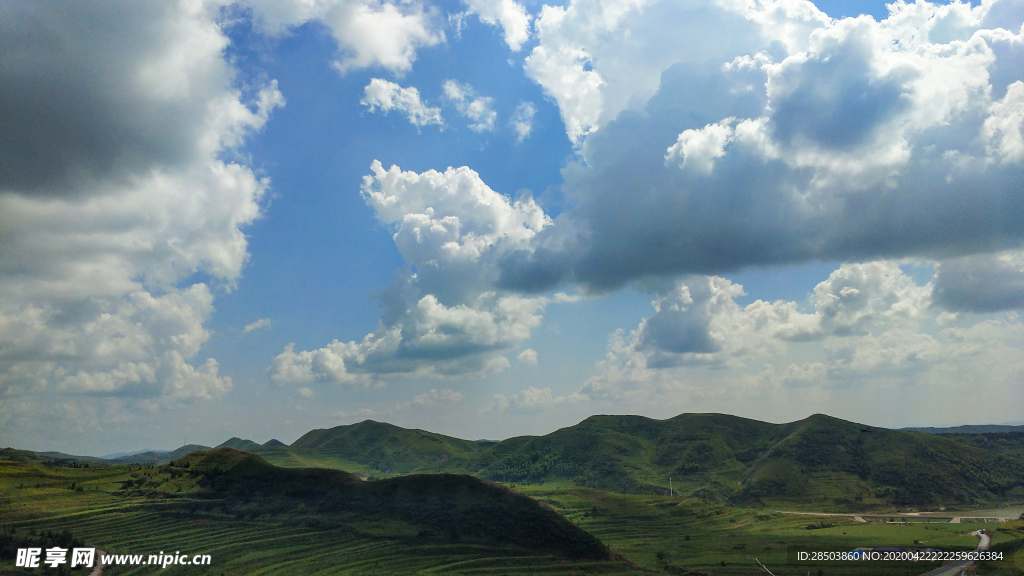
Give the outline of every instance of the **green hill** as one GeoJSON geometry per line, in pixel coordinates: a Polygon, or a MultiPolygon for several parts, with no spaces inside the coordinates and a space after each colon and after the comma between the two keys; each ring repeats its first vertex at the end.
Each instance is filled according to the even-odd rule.
{"type": "Polygon", "coordinates": [[[105,460],[106,463],[119,464],[160,464],[168,462],[187,454],[199,450],[209,450],[210,447],[201,445],[189,444],[169,452],[159,451],[155,451],[145,452],[115,459],[105,460]]]}
{"type": "MultiPolygon", "coordinates": [[[[813,505],[827,503],[837,509],[854,510],[891,506],[934,506],[979,503],[1001,498],[1024,498],[1024,433],[935,435],[911,431],[874,428],[822,415],[786,424],[774,424],[720,414],[683,414],[663,421],[639,416],[599,415],[543,436],[523,436],[500,441],[470,441],[421,430],[412,430],[374,421],[309,431],[290,446],[273,440],[263,445],[235,437],[220,445],[255,453],[274,465],[291,468],[333,468],[375,477],[415,474],[455,473],[513,484],[546,484],[589,487],[629,494],[669,494],[669,478],[674,494],[719,502],[758,506],[771,501],[813,505]]],[[[119,463],[163,464],[203,446],[187,446],[170,453],[150,452],[113,460],[119,463]]],[[[57,460],[75,457],[51,454],[57,460]]]]}
{"type": "Polygon", "coordinates": [[[135,488],[151,494],[155,491],[176,495],[182,493],[204,499],[206,509],[245,514],[255,512],[266,520],[312,523],[321,528],[341,528],[370,533],[377,531],[390,537],[409,537],[424,541],[471,543],[520,547],[524,552],[541,553],[576,560],[612,560],[611,553],[598,539],[579,528],[549,507],[506,487],[470,476],[446,474],[404,476],[368,482],[340,470],[276,467],[257,455],[223,447],[212,450],[194,452],[157,469],[151,479],[135,488]]]}
{"type": "Polygon", "coordinates": [[[955,441],[1002,454],[1014,458],[1024,460],[1024,432],[1004,432],[1002,433],[976,433],[950,434],[943,436],[955,441]]]}
{"type": "Polygon", "coordinates": [[[963,425],[961,426],[940,428],[932,427],[918,427],[904,428],[903,430],[929,433],[933,434],[954,435],[1001,433],[1013,433],[1024,434],[1024,425],[963,425]]]}
{"type": "Polygon", "coordinates": [[[636,416],[593,416],[574,426],[558,430],[545,436],[512,438],[486,449],[472,465],[480,466],[472,471],[483,476],[510,482],[535,482],[566,481],[579,485],[630,493],[668,493],[668,478],[674,478],[674,485],[690,491],[707,490],[722,492],[719,485],[738,482],[744,466],[734,456],[771,442],[777,434],[771,425],[751,420],[714,414],[688,414],[662,421],[636,416]]]}
{"type": "MultiPolygon", "coordinates": [[[[468,574],[501,576],[516,572],[540,576],[644,573],[635,565],[550,508],[515,491],[476,478],[450,475],[411,476],[368,482],[339,470],[280,469],[253,455],[227,448],[192,453],[165,465],[96,465],[10,449],[0,450],[0,574],[22,574],[26,571],[14,566],[15,550],[26,547],[92,547],[116,555],[151,554],[160,550],[212,555],[212,566],[171,568],[178,574],[468,574]]],[[[165,570],[151,566],[108,566],[104,574],[154,574],[165,570]]],[[[54,573],[87,573],[63,566],[54,573]]]]}
{"type": "Polygon", "coordinates": [[[249,451],[262,448],[262,445],[250,440],[236,437],[233,437],[215,447],[217,448],[228,447],[243,451],[249,451]]]}
{"type": "Polygon", "coordinates": [[[721,414],[684,414],[664,421],[637,416],[595,416],[547,435],[516,437],[495,443],[465,440],[371,421],[308,433],[288,448],[256,450],[271,462],[287,465],[323,465],[379,475],[447,472],[462,473],[509,483],[545,483],[584,486],[625,493],[668,494],[670,477],[675,494],[717,501],[757,505],[770,500],[815,504],[825,502],[848,510],[882,506],[941,505],[985,501],[1000,497],[1024,497],[1024,462],[981,447],[968,446],[949,437],[906,431],[874,428],[821,415],[786,424],[773,424],[721,414]]]}
{"type": "Polygon", "coordinates": [[[313,430],[305,434],[290,446],[292,452],[302,455],[320,457],[331,457],[358,464],[383,474],[404,474],[416,472],[428,472],[465,471],[467,463],[485,446],[494,444],[484,441],[469,441],[420,430],[405,429],[389,424],[367,420],[357,424],[313,430]]]}
{"type": "Polygon", "coordinates": [[[0,450],[0,460],[3,460],[25,464],[37,464],[45,466],[81,466],[90,463],[101,463],[105,462],[103,459],[91,457],[81,457],[69,455],[57,452],[43,452],[39,453],[25,450],[20,450],[12,448],[4,448],[0,450]]]}
{"type": "Polygon", "coordinates": [[[734,499],[764,498],[811,499],[830,496],[835,502],[851,505],[875,500],[898,505],[933,505],[971,502],[1003,495],[1024,488],[1024,464],[986,450],[965,446],[947,438],[926,434],[867,427],[822,415],[815,415],[798,423],[789,434],[752,462],[744,475],[743,488],[732,495],[734,499]]]}

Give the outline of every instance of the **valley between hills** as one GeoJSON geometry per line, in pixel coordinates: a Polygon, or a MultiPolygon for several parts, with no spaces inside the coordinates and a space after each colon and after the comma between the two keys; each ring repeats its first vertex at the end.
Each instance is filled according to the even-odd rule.
{"type": "MultiPolygon", "coordinates": [[[[168,568],[182,574],[402,574],[425,573],[506,574],[776,574],[922,574],[940,564],[896,562],[861,565],[793,562],[793,550],[895,547],[970,550],[979,544],[975,532],[983,529],[1006,559],[969,567],[978,574],[1024,574],[1024,524],[1014,507],[1024,502],[1024,434],[1016,431],[979,434],[939,434],[874,428],[821,415],[782,425],[717,414],[684,414],[664,421],[634,416],[595,416],[547,435],[518,437],[499,441],[472,441],[370,421],[309,432],[290,445],[233,438],[217,447],[185,446],[173,452],[147,452],[110,460],[7,449],[0,452],[0,573],[25,573],[12,565],[13,548],[33,542],[78,541],[116,552],[147,554],[166,549],[213,554],[213,566],[168,568]],[[999,514],[970,511],[998,507],[999,514]]],[[[152,574],[154,567],[109,566],[104,574],[152,574]]]]}

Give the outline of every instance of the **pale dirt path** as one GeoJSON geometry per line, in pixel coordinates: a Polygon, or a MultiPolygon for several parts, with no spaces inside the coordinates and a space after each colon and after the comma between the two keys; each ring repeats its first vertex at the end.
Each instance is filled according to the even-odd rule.
{"type": "Polygon", "coordinates": [[[960,523],[961,517],[957,517],[945,515],[936,515],[936,513],[927,513],[915,512],[886,514],[882,513],[836,513],[814,512],[797,511],[777,510],[776,512],[783,514],[815,516],[830,517],[841,517],[850,518],[859,523],[863,523],[868,522],[868,518],[876,519],[879,518],[900,518],[906,520],[947,520],[953,523],[960,523]]]}
{"type": "Polygon", "coordinates": [[[102,576],[104,566],[101,559],[107,552],[100,550],[96,550],[95,561],[95,566],[88,576],[102,576]]]}

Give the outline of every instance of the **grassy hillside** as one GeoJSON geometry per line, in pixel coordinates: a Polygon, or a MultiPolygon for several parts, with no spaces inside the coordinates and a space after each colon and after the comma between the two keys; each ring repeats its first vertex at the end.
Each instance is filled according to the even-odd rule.
{"type": "Polygon", "coordinates": [[[155,451],[145,452],[129,456],[103,461],[112,464],[162,464],[198,450],[209,450],[210,447],[201,445],[189,444],[169,452],[155,451]]]}
{"type": "MultiPolygon", "coordinates": [[[[169,550],[212,555],[212,566],[168,568],[174,574],[507,574],[573,575],[586,574],[678,574],[729,576],[760,574],[755,558],[779,576],[823,572],[831,576],[865,574],[864,566],[811,565],[795,567],[787,562],[786,549],[850,549],[861,546],[919,546],[974,548],[978,539],[970,533],[980,528],[993,531],[995,546],[1013,553],[1013,562],[987,565],[1001,576],[1021,574],[1021,524],[951,524],[917,517],[910,523],[860,522],[851,517],[819,518],[716,504],[706,500],[616,493],[587,488],[523,487],[523,493],[561,512],[560,520],[542,525],[565,533],[573,524],[596,536],[627,560],[572,560],[559,552],[472,534],[455,536],[446,530],[450,522],[388,514],[434,492],[455,490],[454,504],[477,510],[488,483],[457,477],[436,477],[437,484],[403,483],[404,477],[368,483],[336,471],[281,471],[238,452],[224,450],[190,456],[167,466],[66,466],[42,456],[14,462],[0,455],[0,574],[26,574],[13,566],[13,550],[22,546],[91,545],[116,554],[148,554],[169,550]],[[364,515],[365,507],[348,515],[330,495],[334,487],[372,487],[369,500],[384,503],[378,511],[364,515]]],[[[888,561],[870,566],[874,576],[916,576],[933,566],[888,561]]],[[[170,573],[157,567],[107,567],[106,576],[170,573]]],[[[495,508],[517,510],[519,494],[500,489],[495,508]]],[[[532,501],[525,509],[552,512],[532,501]]]]}
{"type": "Polygon", "coordinates": [[[983,566],[1001,576],[1021,576],[1023,530],[1019,521],[1005,524],[961,523],[918,517],[895,523],[875,518],[864,522],[852,517],[818,517],[731,506],[702,499],[619,493],[577,487],[525,486],[520,494],[474,479],[449,475],[426,479],[418,475],[366,483],[340,471],[279,470],[252,456],[224,449],[187,456],[167,466],[90,466],[12,451],[0,453],[0,574],[26,574],[13,566],[13,550],[20,546],[85,545],[118,554],[154,554],[162,550],[213,556],[211,567],[107,567],[104,575],[153,574],[466,574],[483,575],[678,574],[728,576],[763,574],[754,559],[779,576],[823,573],[832,576],[917,576],[935,566],[908,562],[887,562],[864,565],[790,565],[786,551],[791,547],[808,550],[887,546],[973,548],[979,540],[971,533],[979,528],[992,531],[995,547],[1010,552],[1012,561],[983,566]],[[514,542],[505,542],[501,525],[449,531],[480,512],[484,509],[538,520],[536,525],[515,528],[514,542]],[[571,560],[572,550],[594,550],[592,539],[572,540],[577,527],[597,537],[623,560],[571,560]],[[365,500],[348,513],[352,496],[337,496],[353,489],[365,500]]]}
{"type": "MultiPolygon", "coordinates": [[[[471,441],[371,421],[308,433],[290,447],[254,450],[277,465],[334,467],[377,475],[448,472],[463,473],[507,483],[582,486],[625,493],[668,494],[670,477],[675,494],[755,506],[776,500],[818,506],[824,503],[839,509],[852,510],[883,506],[930,506],[963,504],[1001,498],[1024,498],[1024,461],[982,447],[970,446],[949,437],[914,432],[874,428],[821,415],[786,424],[773,424],[719,414],[684,414],[664,421],[637,416],[593,416],[576,425],[539,437],[517,437],[495,443],[471,441]]],[[[1010,454],[1011,448],[1004,445],[999,451],[1010,454]]]]}
{"type": "MultiPolygon", "coordinates": [[[[0,574],[24,574],[13,566],[13,550],[20,546],[72,542],[118,554],[155,554],[162,550],[213,555],[212,567],[174,567],[176,574],[461,574],[507,574],[511,571],[538,574],[634,574],[633,564],[611,553],[603,544],[545,505],[506,488],[464,476],[406,477],[369,483],[335,470],[281,470],[254,456],[226,448],[194,453],[165,466],[88,466],[68,461],[68,466],[41,458],[6,459],[14,450],[0,456],[0,574]]],[[[165,573],[160,568],[146,567],[110,567],[103,572],[107,575],[165,573]]]]}
{"type": "MultiPolygon", "coordinates": [[[[595,416],[547,435],[515,437],[499,442],[466,440],[372,421],[311,431],[289,446],[273,440],[263,445],[235,437],[220,445],[256,453],[274,465],[292,468],[333,468],[376,478],[420,473],[454,473],[514,484],[540,484],[590,487],[622,493],[669,494],[669,478],[675,494],[756,507],[776,501],[791,505],[830,506],[839,511],[894,506],[935,506],[980,503],[1000,499],[1024,500],[1024,433],[941,435],[875,428],[821,415],[786,424],[773,424],[721,414],[684,414],[664,421],[637,416],[595,416]]],[[[170,453],[145,453],[120,459],[114,462],[162,464],[201,447],[188,446],[170,453]]]]}
{"type": "Polygon", "coordinates": [[[384,474],[401,474],[417,472],[465,471],[467,461],[484,447],[493,444],[483,441],[469,441],[420,430],[405,429],[389,424],[367,420],[357,424],[309,431],[289,447],[297,454],[318,457],[332,457],[355,463],[384,474]]]}
{"type": "Polygon", "coordinates": [[[1015,493],[1024,497],[1024,464],[982,449],[968,447],[941,436],[866,427],[821,415],[815,415],[803,421],[790,433],[753,462],[744,476],[742,489],[732,495],[734,499],[765,498],[813,499],[832,496],[834,502],[852,507],[867,501],[879,501],[900,505],[929,505],[965,503],[1015,493]]]}
{"type": "Polygon", "coordinates": [[[504,481],[532,483],[550,481],[565,481],[575,484],[628,493],[639,492],[668,493],[668,478],[673,478],[675,486],[685,493],[701,490],[711,493],[723,492],[722,486],[735,485],[744,471],[744,464],[735,457],[739,454],[742,460],[777,441],[781,434],[773,425],[746,419],[714,414],[687,414],[661,421],[637,416],[593,416],[574,426],[562,429],[541,437],[514,438],[485,449],[475,463],[475,473],[504,481]]]}
{"type": "Polygon", "coordinates": [[[976,434],[999,433],[1024,433],[1024,425],[962,425],[962,426],[939,428],[933,427],[916,427],[906,428],[902,430],[930,433],[933,434],[976,434]]]}
{"type": "Polygon", "coordinates": [[[877,562],[870,565],[833,563],[794,565],[787,556],[787,549],[814,550],[850,550],[860,547],[923,547],[970,550],[978,544],[978,538],[971,533],[982,528],[992,534],[994,547],[1014,556],[1007,563],[993,562],[985,567],[991,570],[1004,569],[998,576],[1022,576],[1024,565],[1024,533],[1019,522],[951,524],[941,519],[913,518],[906,522],[894,523],[878,519],[860,521],[851,516],[821,517],[780,513],[774,510],[735,507],[701,500],[652,495],[621,494],[585,488],[559,488],[532,486],[523,488],[524,493],[549,504],[640,566],[655,573],[718,576],[768,574],[754,563],[761,562],[776,576],[800,576],[823,573],[829,576],[894,575],[918,576],[936,567],[938,563],[877,562]]]}
{"type": "Polygon", "coordinates": [[[1008,432],[1004,433],[987,433],[953,434],[945,435],[944,437],[961,443],[988,450],[1010,457],[1024,460],[1024,432],[1008,432]]]}
{"type": "Polygon", "coordinates": [[[340,470],[280,468],[272,465],[261,457],[225,447],[209,451],[195,452],[157,469],[138,489],[157,490],[172,494],[178,491],[200,495],[211,500],[206,508],[249,513],[249,502],[259,502],[257,515],[270,517],[281,516],[332,528],[389,524],[389,531],[420,539],[447,542],[500,543],[552,555],[580,560],[610,560],[609,551],[594,537],[583,531],[549,508],[506,487],[464,475],[413,475],[368,482],[340,470]]]}
{"type": "Polygon", "coordinates": [[[232,437],[232,438],[218,445],[217,448],[228,447],[238,450],[249,451],[262,448],[261,445],[253,441],[236,437],[232,437]]]}

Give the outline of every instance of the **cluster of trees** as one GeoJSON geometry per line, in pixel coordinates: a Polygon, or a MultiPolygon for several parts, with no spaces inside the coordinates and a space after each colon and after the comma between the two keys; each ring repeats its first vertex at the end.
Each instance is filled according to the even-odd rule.
{"type": "MultiPolygon", "coordinates": [[[[37,548],[46,549],[56,547],[63,548],[68,550],[85,547],[85,543],[68,530],[56,531],[18,531],[13,527],[5,529],[0,529],[0,558],[11,559],[16,557],[18,549],[31,548],[37,548]]],[[[58,567],[55,571],[47,568],[45,573],[62,576],[84,572],[78,569],[72,571],[66,564],[58,567]]]]}

